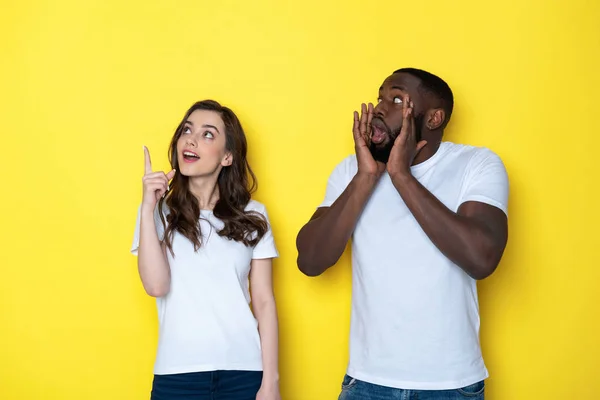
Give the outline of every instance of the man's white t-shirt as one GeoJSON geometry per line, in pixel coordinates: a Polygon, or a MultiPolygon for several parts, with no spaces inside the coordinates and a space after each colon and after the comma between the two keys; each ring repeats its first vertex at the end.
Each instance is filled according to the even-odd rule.
{"type": "MultiPolygon", "coordinates": [[[[393,185],[389,176],[386,172],[381,178],[360,217],[352,237],[352,302],[350,336],[350,357],[347,373],[354,378],[375,384],[404,389],[438,390],[461,388],[489,377],[482,357],[479,339],[480,322],[476,281],[442,254],[425,234],[393,185]]],[[[489,149],[443,142],[438,151],[429,159],[411,168],[412,175],[451,211],[456,212],[461,204],[468,201],[483,202],[499,208],[506,214],[509,188],[507,174],[501,159],[489,149]]],[[[322,207],[331,206],[357,173],[357,158],[354,154],[343,160],[331,173],[322,207]]]]}
{"type": "MultiPolygon", "coordinates": [[[[261,348],[257,322],[250,308],[249,275],[252,259],[262,259],[279,257],[270,226],[267,232],[255,247],[249,247],[240,242],[221,237],[216,233],[225,225],[210,212],[202,209],[200,219],[203,246],[196,252],[192,243],[179,233],[174,233],[173,244],[174,257],[167,251],[171,275],[171,285],[167,295],[157,299],[159,326],[159,339],[154,371],[156,375],[221,370],[262,370],[261,348]]],[[[139,247],[140,215],[139,209],[131,252],[136,255],[139,247]]],[[[245,209],[256,211],[268,218],[265,207],[252,199],[245,209]]],[[[158,237],[162,240],[165,231],[156,207],[155,221],[158,237]]]]}

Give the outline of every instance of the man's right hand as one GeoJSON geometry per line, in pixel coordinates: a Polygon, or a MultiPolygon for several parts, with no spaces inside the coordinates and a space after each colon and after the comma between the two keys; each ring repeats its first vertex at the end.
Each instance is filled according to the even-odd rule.
{"type": "Polygon", "coordinates": [[[144,145],[145,173],[142,180],[143,182],[143,194],[142,207],[146,208],[153,211],[158,201],[168,190],[170,180],[174,177],[175,173],[174,169],[166,174],[162,171],[153,173],[150,156],[148,149],[144,145]]]}
{"type": "Polygon", "coordinates": [[[297,264],[300,270],[307,276],[318,276],[337,262],[343,253],[364,207],[371,195],[378,180],[385,170],[385,164],[375,161],[369,149],[371,138],[371,122],[373,115],[373,105],[369,104],[368,110],[366,105],[362,104],[362,116],[355,112],[353,130],[358,167],[358,171],[330,207],[319,208],[313,215],[311,219],[298,233],[296,243],[298,254],[297,264]]]}
{"type": "Polygon", "coordinates": [[[382,163],[375,160],[372,155],[369,148],[372,134],[371,123],[373,116],[373,107],[372,103],[368,103],[368,107],[363,103],[361,106],[361,112],[360,119],[357,111],[354,112],[353,134],[355,143],[355,150],[357,158],[358,168],[358,174],[361,175],[378,178],[382,175],[386,168],[385,164],[382,163]]]}

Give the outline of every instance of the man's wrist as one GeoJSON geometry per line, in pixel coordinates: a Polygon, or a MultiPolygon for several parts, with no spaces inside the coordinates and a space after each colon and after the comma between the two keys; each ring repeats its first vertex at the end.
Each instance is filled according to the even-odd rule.
{"type": "Polygon", "coordinates": [[[388,171],[390,177],[394,183],[399,184],[403,186],[406,184],[411,182],[414,178],[409,168],[405,169],[401,169],[390,171],[388,171]]]}
{"type": "Polygon", "coordinates": [[[367,187],[374,187],[378,181],[380,177],[380,175],[365,173],[358,171],[354,178],[355,182],[360,186],[358,187],[363,187],[363,185],[367,185],[367,187]]]}

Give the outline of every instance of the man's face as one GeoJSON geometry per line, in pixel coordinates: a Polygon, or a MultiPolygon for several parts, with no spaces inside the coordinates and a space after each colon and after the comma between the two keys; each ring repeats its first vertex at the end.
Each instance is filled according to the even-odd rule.
{"type": "Polygon", "coordinates": [[[379,90],[378,103],[374,109],[374,115],[372,121],[372,133],[370,147],[371,153],[376,161],[387,163],[394,141],[401,131],[403,119],[402,115],[404,98],[407,94],[414,105],[413,113],[415,128],[417,136],[417,143],[421,138],[421,132],[423,121],[423,99],[420,94],[418,88],[420,84],[420,80],[412,75],[405,73],[396,73],[387,78],[379,90]]]}

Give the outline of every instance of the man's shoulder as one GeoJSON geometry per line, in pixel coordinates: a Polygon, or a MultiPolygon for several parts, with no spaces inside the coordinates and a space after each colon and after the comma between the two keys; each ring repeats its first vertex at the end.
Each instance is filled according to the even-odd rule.
{"type": "Polygon", "coordinates": [[[445,149],[444,153],[457,161],[460,160],[472,166],[476,166],[488,162],[498,162],[502,163],[502,161],[498,154],[489,148],[484,146],[479,146],[466,144],[462,144],[448,141],[443,141],[442,145],[445,149]]]}
{"type": "Polygon", "coordinates": [[[345,157],[341,159],[342,160],[338,163],[338,167],[352,168],[355,167],[357,168],[357,159],[356,154],[350,154],[345,157]]]}
{"type": "Polygon", "coordinates": [[[355,154],[351,154],[344,157],[335,164],[332,171],[331,176],[341,178],[341,177],[352,176],[357,172],[358,168],[357,159],[355,154]]]}

